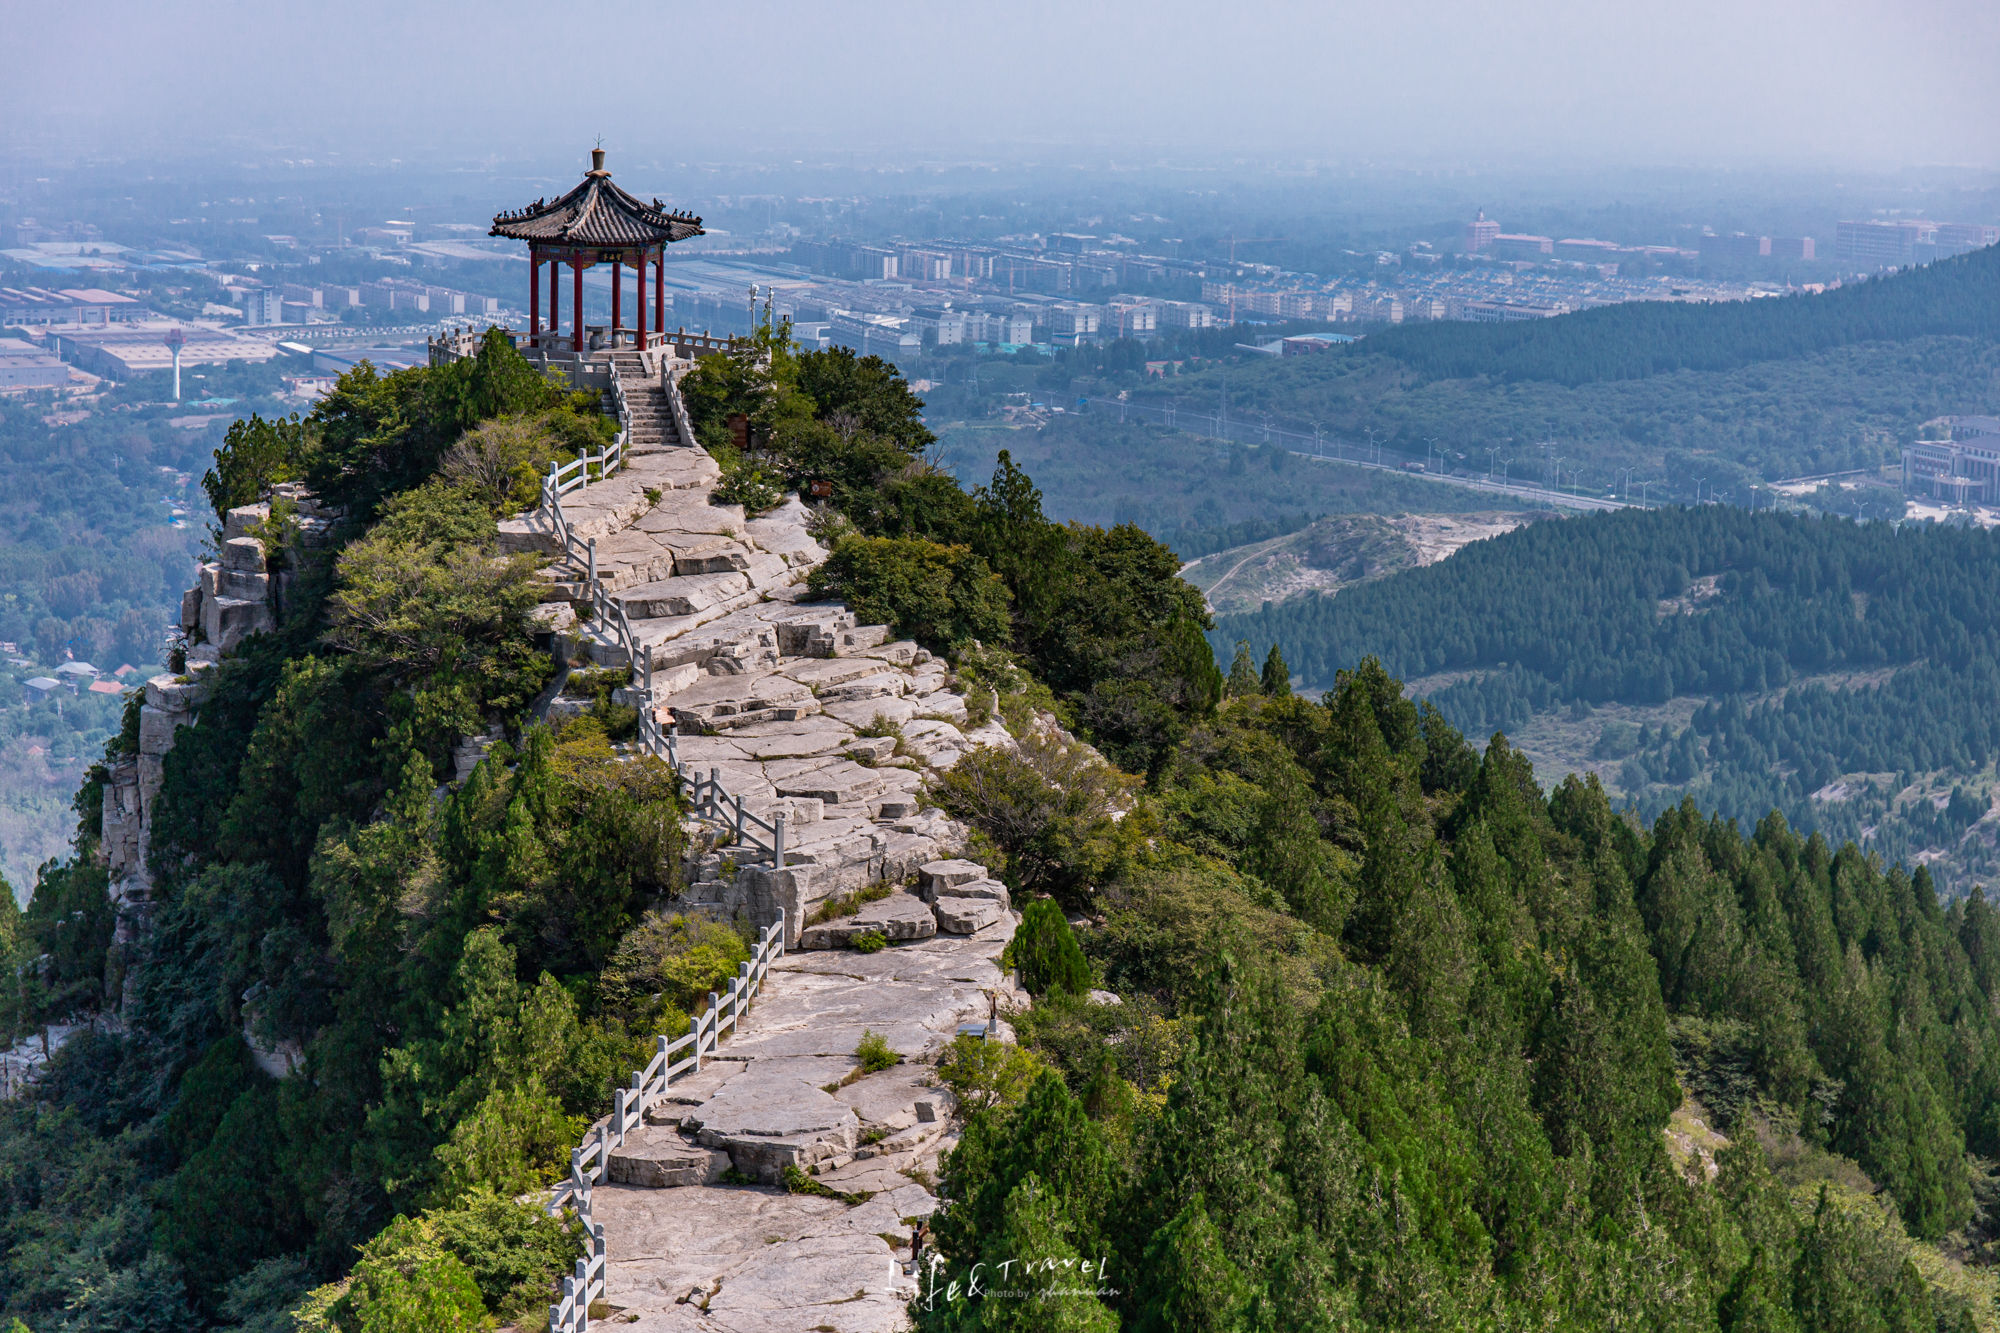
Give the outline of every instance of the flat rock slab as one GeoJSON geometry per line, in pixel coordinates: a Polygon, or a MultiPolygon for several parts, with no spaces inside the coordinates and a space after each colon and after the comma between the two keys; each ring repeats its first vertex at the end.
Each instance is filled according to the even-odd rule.
{"type": "Polygon", "coordinates": [[[673,1128],[643,1124],[628,1133],[623,1144],[610,1150],[607,1160],[607,1176],[613,1183],[648,1188],[666,1188],[715,1185],[732,1162],[726,1153],[687,1141],[673,1128]]]}
{"type": "Polygon", "coordinates": [[[864,904],[858,914],[807,927],[802,934],[798,947],[803,950],[843,948],[851,946],[854,939],[864,934],[875,933],[890,941],[910,941],[928,938],[937,933],[938,925],[934,910],[912,895],[897,892],[877,901],[864,904]]]}
{"type": "Polygon", "coordinates": [[[865,1076],[830,1095],[854,1109],[864,1125],[899,1130],[921,1124],[938,1124],[950,1116],[954,1101],[948,1090],[930,1085],[933,1075],[929,1067],[907,1061],[889,1069],[865,1076]]]}
{"type": "Polygon", "coordinates": [[[908,1242],[893,1250],[882,1234],[908,1236],[901,1217],[929,1215],[937,1206],[929,1193],[905,1179],[895,1191],[853,1209],[835,1200],[755,1188],[654,1191],[601,1184],[594,1196],[594,1216],[605,1227],[608,1253],[607,1301],[637,1321],[615,1325],[648,1333],[797,1333],[823,1327],[850,1333],[888,1333],[908,1327],[904,1307],[915,1288],[899,1269],[908,1242]],[[708,1299],[705,1314],[699,1300],[684,1301],[692,1292],[708,1299]]]}
{"type": "Polygon", "coordinates": [[[1007,913],[1007,908],[1002,903],[989,898],[975,898],[939,895],[933,903],[938,929],[943,932],[956,935],[970,935],[998,923],[1007,913]]]}
{"type": "Polygon", "coordinates": [[[908,698],[886,698],[822,702],[824,714],[858,729],[869,726],[879,718],[903,726],[916,717],[919,710],[918,705],[908,698]]]}
{"type": "Polygon", "coordinates": [[[807,723],[767,723],[732,731],[731,738],[748,756],[760,759],[799,758],[843,750],[854,734],[842,725],[815,721],[807,723]],[[759,735],[768,728],[785,728],[780,735],[759,735]]]}
{"type": "Polygon", "coordinates": [[[688,574],[656,579],[613,594],[632,618],[664,618],[694,615],[750,591],[750,581],[740,572],[688,574]]]}
{"type": "Polygon", "coordinates": [[[794,1075],[783,1073],[763,1073],[754,1068],[726,1082],[715,1096],[691,1113],[687,1123],[698,1127],[704,1136],[711,1134],[733,1137],[788,1137],[856,1128],[859,1122],[853,1108],[794,1075]]]}
{"type": "Polygon", "coordinates": [[[832,763],[808,773],[777,781],[775,785],[781,796],[806,797],[818,799],[829,805],[850,804],[864,801],[883,792],[888,785],[876,770],[845,759],[837,759],[832,763]]]}

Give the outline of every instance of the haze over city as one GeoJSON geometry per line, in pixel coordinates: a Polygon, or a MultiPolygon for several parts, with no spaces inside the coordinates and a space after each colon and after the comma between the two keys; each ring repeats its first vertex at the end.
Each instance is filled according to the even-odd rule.
{"type": "Polygon", "coordinates": [[[1374,4],[1136,2],[792,5],[761,0],[727,5],[357,4],[305,7],[227,3],[34,5],[9,3],[0,53],[0,140],[11,153],[183,154],[270,149],[358,157],[519,159],[605,138],[699,161],[735,154],[845,153],[876,162],[904,155],[1200,158],[1226,156],[1471,167],[1530,164],[1893,166],[2000,162],[2000,8],[1977,0],[1704,0],[1668,6],[1557,0],[1508,7],[1443,0],[1374,4]]]}

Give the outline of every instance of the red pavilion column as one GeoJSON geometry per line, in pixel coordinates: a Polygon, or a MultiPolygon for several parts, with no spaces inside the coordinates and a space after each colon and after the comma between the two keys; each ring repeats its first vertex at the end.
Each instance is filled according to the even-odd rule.
{"type": "Polygon", "coordinates": [[[612,347],[616,348],[618,332],[621,324],[622,298],[622,257],[613,259],[611,271],[611,314],[610,325],[612,347]]]}
{"type": "Polygon", "coordinates": [[[636,345],[640,351],[646,350],[648,322],[647,316],[646,277],[647,260],[646,251],[642,248],[639,252],[637,259],[635,292],[637,312],[637,330],[636,345]]]}
{"type": "Polygon", "coordinates": [[[530,253],[531,274],[530,279],[530,301],[529,346],[534,347],[539,345],[540,324],[539,320],[540,306],[539,300],[540,286],[540,259],[537,250],[531,246],[530,253]]]}
{"type": "Polygon", "coordinates": [[[584,331],[584,302],[583,281],[584,265],[580,258],[572,260],[573,270],[573,305],[574,351],[579,357],[585,351],[584,331]]]}
{"type": "Polygon", "coordinates": [[[549,262],[549,307],[548,330],[552,340],[560,333],[560,289],[559,284],[560,262],[552,258],[549,262]]]}
{"type": "Polygon", "coordinates": [[[655,324],[660,333],[664,335],[664,244],[656,251],[654,259],[654,302],[655,324]]]}

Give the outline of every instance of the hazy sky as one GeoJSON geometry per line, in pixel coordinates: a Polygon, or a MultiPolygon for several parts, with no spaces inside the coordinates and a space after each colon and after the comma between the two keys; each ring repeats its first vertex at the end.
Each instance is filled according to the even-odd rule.
{"type": "Polygon", "coordinates": [[[603,138],[612,150],[644,142],[658,156],[710,161],[738,151],[977,157],[1005,152],[1195,158],[1234,154],[1350,162],[1497,165],[1506,163],[2000,165],[2000,2],[1978,0],[1371,0],[1366,4],[1158,0],[819,3],[719,0],[698,4],[443,2],[209,3],[202,0],[0,0],[0,150],[62,146],[113,151],[273,145],[364,154],[541,156],[603,138]]]}

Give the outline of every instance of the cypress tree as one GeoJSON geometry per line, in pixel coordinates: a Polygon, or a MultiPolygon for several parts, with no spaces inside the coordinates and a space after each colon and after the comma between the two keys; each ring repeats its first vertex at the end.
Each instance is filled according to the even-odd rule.
{"type": "Polygon", "coordinates": [[[1273,643],[1263,665],[1261,676],[1261,690],[1264,695],[1275,698],[1286,697],[1291,694],[1291,673],[1277,644],[1273,643]]]}
{"type": "Polygon", "coordinates": [[[1090,988],[1091,970],[1059,905],[1051,899],[1037,898],[1026,905],[1013,945],[1014,966],[1024,989],[1038,997],[1051,993],[1079,995],[1090,988]]]}
{"type": "Polygon", "coordinates": [[[1225,692],[1228,697],[1237,698],[1262,692],[1263,685],[1252,658],[1247,641],[1239,641],[1226,681],[1225,692]]]}

